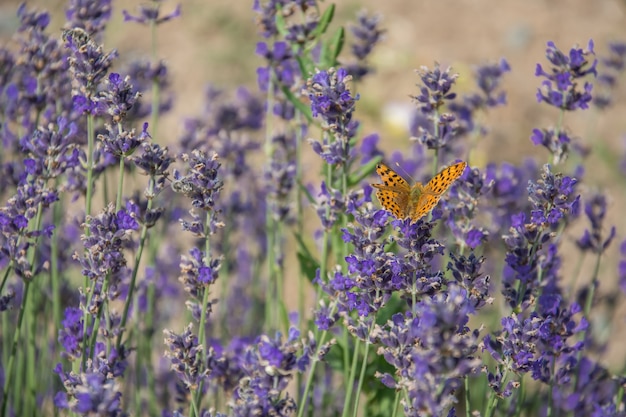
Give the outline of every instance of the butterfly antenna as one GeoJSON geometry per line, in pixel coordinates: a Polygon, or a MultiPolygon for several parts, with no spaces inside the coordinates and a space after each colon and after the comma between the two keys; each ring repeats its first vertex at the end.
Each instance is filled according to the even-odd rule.
{"type": "Polygon", "coordinates": [[[412,183],[418,182],[401,166],[397,161],[395,164],[399,171],[401,171],[406,177],[411,179],[414,182],[412,183]]]}

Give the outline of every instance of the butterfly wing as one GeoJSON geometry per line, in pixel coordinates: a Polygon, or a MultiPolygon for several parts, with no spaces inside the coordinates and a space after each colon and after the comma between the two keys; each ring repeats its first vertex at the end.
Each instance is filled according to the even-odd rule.
{"type": "Polygon", "coordinates": [[[415,222],[433,209],[439,201],[442,195],[462,174],[466,166],[466,162],[460,162],[444,169],[429,181],[429,182],[424,188],[419,200],[411,214],[412,222],[415,222]]]}
{"type": "Polygon", "coordinates": [[[407,217],[407,211],[410,187],[408,183],[400,175],[384,164],[378,164],[376,171],[384,184],[371,184],[373,187],[378,189],[376,195],[382,206],[393,213],[395,217],[402,219],[407,217]]]}
{"type": "Polygon", "coordinates": [[[429,181],[425,188],[426,194],[428,192],[440,195],[444,193],[453,183],[457,179],[461,176],[466,166],[466,162],[461,162],[450,166],[444,169],[429,181]]]}
{"type": "Polygon", "coordinates": [[[425,192],[420,197],[411,214],[411,223],[414,223],[432,210],[436,206],[440,199],[441,195],[430,194],[425,192]]]}

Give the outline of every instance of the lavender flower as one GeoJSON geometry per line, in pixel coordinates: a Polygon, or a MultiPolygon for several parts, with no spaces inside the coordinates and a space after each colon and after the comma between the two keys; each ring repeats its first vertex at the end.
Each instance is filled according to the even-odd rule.
{"type": "MultiPolygon", "coordinates": [[[[354,245],[354,251],[346,257],[347,269],[347,274],[339,270],[335,271],[333,276],[327,281],[322,279],[318,281],[324,291],[336,302],[339,313],[348,313],[356,310],[361,318],[373,315],[385,305],[394,290],[399,289],[401,282],[400,271],[395,271],[394,266],[399,263],[394,254],[386,253],[384,249],[385,241],[381,239],[385,231],[388,214],[382,210],[375,210],[370,206],[356,213],[355,217],[358,227],[343,230],[343,241],[354,245]]],[[[398,270],[402,267],[397,265],[398,270]]]]}
{"type": "Polygon", "coordinates": [[[301,81],[298,77],[300,69],[296,60],[288,44],[282,41],[278,41],[273,44],[271,50],[265,42],[261,42],[257,43],[256,54],[262,57],[267,62],[267,66],[262,66],[257,69],[257,82],[259,87],[262,92],[268,92],[271,85],[272,93],[276,98],[276,102],[272,109],[272,113],[287,120],[292,119],[295,113],[295,109],[292,103],[284,98],[281,88],[293,89],[301,81]]]}
{"type": "MultiPolygon", "coordinates": [[[[141,155],[134,155],[132,159],[136,167],[146,175],[150,176],[153,182],[150,189],[146,191],[146,198],[152,199],[163,190],[169,175],[169,167],[173,162],[173,158],[169,155],[167,147],[163,148],[157,144],[151,144],[143,142],[141,155]]],[[[140,216],[140,222],[153,223],[143,216],[140,216]]]]}
{"type": "Polygon", "coordinates": [[[578,86],[578,81],[590,74],[597,76],[597,59],[590,64],[588,59],[589,55],[595,55],[593,42],[591,39],[586,50],[576,47],[571,48],[568,56],[559,50],[553,42],[547,42],[546,57],[553,66],[547,73],[541,65],[537,64],[535,73],[537,77],[545,78],[537,92],[537,102],[543,102],[563,110],[587,109],[592,98],[591,91],[593,85],[586,81],[581,91],[578,86]]]}
{"type": "Polygon", "coordinates": [[[453,87],[459,74],[450,74],[451,67],[442,71],[437,64],[434,69],[430,70],[426,67],[422,67],[418,73],[423,84],[420,87],[420,95],[411,97],[419,103],[418,108],[426,115],[437,113],[446,101],[452,100],[456,98],[456,93],[451,92],[453,87]]]}
{"type": "Polygon", "coordinates": [[[384,325],[376,328],[372,336],[382,344],[380,352],[396,370],[396,376],[377,372],[377,376],[388,387],[406,389],[409,398],[401,400],[406,415],[421,415],[425,409],[428,415],[443,415],[456,401],[455,394],[462,384],[462,378],[474,373],[480,362],[474,355],[477,349],[478,331],[471,331],[467,326],[469,315],[474,313],[474,308],[468,299],[465,291],[453,285],[447,291],[439,293],[432,298],[426,297],[416,305],[412,311],[405,314],[396,314],[384,325]]]}
{"type": "Polygon", "coordinates": [[[555,129],[533,129],[533,132],[530,138],[534,145],[543,145],[553,156],[554,163],[558,164],[566,160],[569,153],[571,140],[567,133],[563,131],[555,131],[555,129]]]}
{"type": "Polygon", "coordinates": [[[25,161],[26,171],[29,175],[25,181],[19,185],[14,196],[12,196],[0,210],[0,264],[5,266],[9,263],[14,272],[22,279],[30,280],[40,272],[43,266],[39,260],[36,265],[32,265],[27,255],[29,248],[41,237],[49,238],[54,227],[50,225],[44,225],[39,229],[33,227],[34,220],[39,212],[44,213],[52,204],[58,200],[58,191],[47,187],[47,181],[36,175],[36,165],[33,160],[25,161]]]}
{"type": "MultiPolygon", "coordinates": [[[[507,231],[511,224],[511,218],[510,213],[516,213],[530,211],[530,204],[527,198],[527,187],[530,180],[538,176],[538,169],[535,162],[529,159],[524,162],[522,167],[518,167],[504,162],[500,167],[493,163],[488,164],[484,172],[484,178],[483,183],[490,184],[490,191],[482,201],[490,203],[482,206],[484,211],[488,213],[488,221],[485,225],[491,225],[490,233],[500,235],[507,231]]],[[[464,180],[461,184],[465,184],[464,180]]]]}
{"type": "Polygon", "coordinates": [[[330,187],[324,182],[322,182],[315,207],[318,215],[322,223],[322,227],[328,230],[330,230],[343,215],[349,207],[355,204],[359,197],[356,192],[351,192],[348,196],[344,196],[340,191],[330,187]]]}
{"type": "Polygon", "coordinates": [[[461,247],[467,246],[473,250],[480,245],[488,240],[489,232],[487,228],[477,225],[477,221],[472,221],[480,214],[479,201],[490,192],[494,182],[493,181],[487,182],[484,174],[477,169],[466,169],[460,180],[451,187],[448,198],[443,201],[443,210],[449,214],[445,222],[461,247]]]}
{"type": "Polygon", "coordinates": [[[284,222],[288,224],[293,223],[294,219],[294,215],[291,200],[291,193],[295,186],[295,175],[296,171],[295,160],[295,137],[286,135],[278,135],[273,138],[274,150],[272,157],[270,169],[266,173],[266,180],[268,189],[266,195],[270,196],[269,202],[271,211],[273,212],[275,221],[284,222]]]}
{"type": "Polygon", "coordinates": [[[356,81],[360,80],[372,71],[372,68],[366,63],[366,59],[371,53],[373,49],[380,41],[385,31],[379,27],[380,25],[381,17],[377,15],[369,17],[365,11],[361,11],[357,16],[357,23],[352,25],[350,30],[356,41],[351,46],[351,51],[356,59],[354,63],[347,65],[346,69],[349,75],[356,81]]]}
{"type": "Polygon", "coordinates": [[[594,194],[585,205],[584,211],[591,224],[591,230],[585,229],[583,236],[575,242],[581,251],[590,251],[601,255],[611,243],[616,234],[616,227],[612,226],[608,235],[603,237],[602,233],[603,223],[606,215],[607,205],[606,197],[601,194],[594,194]]]}
{"type": "Polygon", "coordinates": [[[122,375],[127,366],[126,358],[128,353],[124,348],[119,351],[113,347],[108,355],[104,344],[100,343],[96,345],[94,361],[89,362],[85,371],[79,374],[64,372],[60,363],[55,367],[54,372],[60,377],[66,392],[58,392],[54,398],[54,404],[57,408],[70,410],[77,413],[101,415],[119,417],[126,415],[122,410],[120,384],[118,378],[122,375]]]}
{"type": "Polygon", "coordinates": [[[381,158],[384,154],[377,146],[380,139],[378,134],[374,133],[365,137],[361,141],[361,146],[359,150],[361,154],[361,160],[362,164],[365,164],[371,160],[375,158],[381,158]]]}
{"type": "Polygon", "coordinates": [[[251,346],[242,353],[240,365],[244,375],[240,380],[235,392],[234,405],[232,410],[233,416],[266,415],[286,416],[291,415],[296,411],[295,401],[284,392],[295,373],[303,372],[307,369],[311,355],[317,349],[311,334],[300,340],[300,332],[294,328],[290,328],[287,340],[283,340],[282,335],[278,332],[273,339],[265,335],[260,336],[251,346]]]}
{"type": "Polygon", "coordinates": [[[69,409],[76,413],[87,414],[103,415],[115,417],[125,415],[121,407],[121,387],[115,380],[98,373],[81,374],[80,378],[66,379],[71,395],[74,399],[70,401],[65,394],[58,394],[55,397],[55,404],[57,408],[65,409],[69,409]]]}
{"type": "Polygon", "coordinates": [[[91,36],[97,36],[102,34],[111,16],[111,0],[99,0],[95,1],[87,0],[71,0],[66,10],[66,27],[77,28],[83,29],[91,36]]]}
{"type": "Polygon", "coordinates": [[[254,0],[253,5],[253,10],[260,15],[256,19],[263,38],[269,38],[279,34],[276,24],[277,14],[280,13],[284,16],[289,16],[297,12],[306,14],[308,10],[313,10],[318,7],[317,0],[270,0],[262,5],[260,0],[254,0]]]}
{"type": "Polygon", "coordinates": [[[473,252],[467,257],[463,255],[457,255],[450,250],[449,255],[451,260],[446,267],[452,274],[459,287],[464,289],[468,295],[468,301],[476,311],[493,302],[493,297],[489,296],[490,292],[490,277],[482,273],[481,268],[486,259],[483,257],[477,257],[473,252]]]}
{"type": "Polygon", "coordinates": [[[434,69],[430,70],[426,67],[422,67],[419,74],[423,84],[420,87],[420,94],[412,97],[418,104],[418,108],[424,116],[415,124],[417,132],[416,139],[428,149],[447,149],[458,135],[456,117],[450,113],[444,113],[440,111],[446,102],[450,102],[456,98],[456,94],[451,91],[459,74],[450,74],[451,68],[442,71],[437,64],[434,69]]]}
{"type": "Polygon", "coordinates": [[[601,91],[594,94],[593,101],[594,105],[602,110],[607,109],[612,103],[612,93],[617,85],[619,75],[624,71],[626,55],[626,43],[622,42],[610,42],[609,47],[610,52],[608,56],[599,58],[602,65],[597,77],[597,84],[601,87],[601,91]]]}
{"type": "MultiPolygon", "coordinates": [[[[311,102],[311,109],[314,117],[321,116],[323,127],[339,137],[349,138],[353,137],[358,127],[358,122],[352,120],[352,116],[359,96],[353,96],[348,88],[346,84],[351,78],[345,69],[341,68],[339,70],[331,69],[327,71],[319,71],[311,78],[307,82],[307,90],[308,96],[311,102]]],[[[345,161],[347,144],[344,143],[343,150],[332,152],[337,155],[345,161]]]]}
{"type": "MultiPolygon", "coordinates": [[[[484,338],[482,348],[488,352],[500,366],[499,372],[509,370],[518,374],[530,373],[533,378],[555,387],[569,385],[573,372],[570,362],[583,347],[583,343],[576,340],[575,336],[586,329],[588,325],[584,317],[577,320],[573,317],[582,311],[577,304],[568,305],[559,294],[544,294],[539,299],[535,310],[526,320],[515,314],[502,319],[502,331],[496,333],[494,337],[489,335],[484,338]]],[[[493,389],[497,392],[510,394],[510,386],[506,388],[501,386],[502,380],[495,374],[487,373],[493,382],[493,389]]]]}
{"type": "Polygon", "coordinates": [[[130,81],[130,77],[122,78],[118,73],[111,73],[104,84],[103,89],[99,94],[99,98],[103,105],[106,106],[107,112],[112,122],[118,124],[126,120],[127,114],[137,101],[140,95],[134,88],[130,81]]]}
{"type": "Polygon", "coordinates": [[[499,63],[482,65],[474,69],[474,77],[479,90],[478,92],[462,96],[461,100],[452,101],[449,105],[449,109],[460,123],[459,131],[459,135],[466,133],[478,131],[474,119],[477,112],[504,105],[506,104],[506,93],[503,91],[498,91],[504,74],[511,70],[507,61],[503,58],[499,63]]]}
{"type": "Polygon", "coordinates": [[[89,337],[90,330],[88,327],[88,334],[84,335],[83,313],[80,309],[73,307],[68,307],[65,311],[62,323],[63,328],[59,332],[58,340],[64,350],[61,355],[71,361],[81,358],[82,354],[82,347],[86,336],[89,337]]]}
{"type": "Polygon", "coordinates": [[[204,365],[203,350],[202,345],[198,343],[198,338],[192,331],[192,327],[190,323],[183,333],[179,335],[169,330],[164,330],[165,338],[165,343],[167,347],[165,354],[171,361],[171,368],[182,382],[187,390],[194,390],[198,389],[202,381],[206,378],[208,371],[204,365]]]}
{"type": "Polygon", "coordinates": [[[224,169],[232,167],[232,171],[237,178],[250,167],[245,162],[247,153],[260,147],[254,138],[243,133],[258,131],[263,125],[263,104],[257,97],[244,88],[238,89],[233,99],[226,97],[224,92],[209,86],[205,95],[206,99],[205,112],[202,116],[187,119],[184,127],[185,131],[180,141],[181,149],[188,149],[205,148],[215,151],[223,160],[232,162],[225,165],[224,169]]]}
{"type": "Polygon", "coordinates": [[[136,130],[126,131],[119,127],[114,127],[110,125],[106,125],[106,133],[100,134],[99,133],[98,138],[103,144],[103,151],[112,155],[117,159],[122,159],[133,154],[138,147],[146,140],[151,137],[147,131],[148,123],[144,123],[142,131],[137,137],[135,131],[136,130]]]}
{"type": "MultiPolygon", "coordinates": [[[[158,256],[155,261],[155,265],[146,268],[145,273],[145,279],[140,281],[137,285],[137,300],[139,311],[143,313],[149,309],[148,303],[150,302],[150,286],[152,286],[154,301],[155,305],[160,305],[171,299],[175,299],[181,294],[179,285],[172,281],[171,277],[176,275],[179,271],[179,257],[172,256],[172,253],[178,253],[178,248],[167,246],[162,250],[162,256],[158,256]]],[[[155,316],[155,323],[159,323],[176,314],[176,310],[172,309],[156,309],[153,313],[155,316]]],[[[146,323],[147,326],[153,326],[156,324],[150,323],[146,323]]]]}
{"type": "Polygon", "coordinates": [[[96,92],[98,88],[104,80],[118,54],[116,50],[105,53],[102,46],[96,44],[91,38],[77,40],[75,37],[66,37],[66,46],[70,51],[71,55],[68,60],[72,77],[72,91],[75,110],[81,113],[101,114],[105,111],[104,106],[96,96],[96,92]]]}
{"type": "Polygon", "coordinates": [[[622,417],[624,412],[617,409],[615,399],[624,381],[622,376],[612,376],[605,367],[586,357],[581,357],[579,361],[574,354],[570,354],[564,358],[562,367],[558,371],[556,377],[557,381],[553,395],[553,400],[557,408],[563,413],[570,413],[576,417],[609,415],[622,417]]]}
{"type": "MultiPolygon", "coordinates": [[[[134,91],[135,91],[143,96],[150,93],[155,83],[158,87],[160,101],[158,105],[158,114],[162,115],[170,110],[173,105],[174,95],[170,90],[171,82],[166,63],[161,61],[154,64],[150,62],[137,60],[130,63],[127,68],[123,71],[133,82],[134,91]]],[[[142,120],[152,113],[152,104],[144,99],[135,102],[131,108],[127,111],[126,118],[130,122],[142,120]]]]}
{"type": "Polygon", "coordinates": [[[182,159],[189,164],[189,170],[188,174],[183,176],[178,171],[174,171],[174,181],[172,185],[173,190],[183,194],[191,200],[193,206],[204,211],[212,211],[215,207],[216,202],[223,186],[223,182],[218,176],[218,170],[220,166],[217,155],[208,156],[203,152],[198,150],[194,150],[191,155],[183,154],[182,159]]]}
{"type": "MultiPolygon", "coordinates": [[[[180,272],[179,281],[183,284],[185,291],[193,297],[195,301],[187,303],[188,307],[196,320],[200,320],[202,309],[203,296],[206,288],[211,286],[217,280],[220,267],[220,259],[206,259],[205,253],[196,248],[192,248],[189,252],[189,256],[182,255],[180,266],[180,272]]],[[[212,309],[212,305],[216,303],[218,299],[208,300],[205,309],[207,313],[211,313],[212,309]]]]}
{"type": "Polygon", "coordinates": [[[18,17],[20,21],[19,36],[15,38],[19,44],[17,54],[5,63],[13,65],[4,68],[3,97],[0,104],[4,117],[2,131],[4,135],[3,144],[10,147],[11,141],[17,141],[17,135],[12,131],[34,131],[38,126],[34,123],[46,124],[54,121],[60,116],[69,117],[71,106],[70,83],[66,53],[57,40],[44,32],[50,21],[49,13],[43,12],[29,11],[24,3],[18,10],[18,17]]]}
{"type": "Polygon", "coordinates": [[[619,286],[622,292],[626,294],[626,239],[620,245],[620,256],[621,258],[618,265],[618,272],[619,286]]]}
{"type": "Polygon", "coordinates": [[[122,11],[125,21],[131,21],[145,25],[154,23],[154,24],[158,25],[180,16],[181,12],[181,6],[179,3],[174,10],[168,14],[162,16],[160,9],[162,0],[158,0],[149,5],[143,5],[139,6],[139,14],[135,16],[130,14],[127,10],[122,11]]]}
{"type": "Polygon", "coordinates": [[[41,178],[47,180],[59,177],[67,171],[75,169],[80,166],[79,155],[79,149],[75,143],[77,132],[77,126],[73,123],[69,123],[65,118],[59,117],[55,125],[51,123],[45,128],[40,128],[33,132],[31,136],[22,140],[21,145],[24,152],[29,156],[25,161],[29,166],[28,170],[31,175],[36,175],[41,178]]]}
{"type": "Polygon", "coordinates": [[[103,302],[109,298],[114,299],[119,296],[118,287],[123,284],[128,277],[129,272],[126,267],[126,258],[124,252],[131,244],[130,238],[133,232],[139,228],[137,222],[127,210],[122,209],[115,213],[113,205],[109,205],[97,216],[88,216],[85,228],[89,232],[81,237],[86,251],[81,255],[75,255],[82,268],[81,273],[91,281],[93,291],[88,294],[90,303],[87,307],[88,311],[95,313],[99,311],[103,302]],[[108,293],[102,293],[105,277],[108,281],[108,293]]]}
{"type": "Polygon", "coordinates": [[[529,221],[526,223],[526,214],[520,213],[512,216],[512,224],[509,234],[502,237],[507,248],[506,265],[503,276],[503,293],[511,308],[519,307],[526,308],[541,291],[545,293],[558,292],[557,281],[557,274],[560,261],[556,246],[548,243],[555,238],[552,231],[559,224],[567,224],[569,217],[577,212],[580,195],[575,194],[576,179],[551,172],[549,165],[544,165],[542,177],[536,183],[530,182],[528,188],[529,200],[533,207],[529,221]]]}

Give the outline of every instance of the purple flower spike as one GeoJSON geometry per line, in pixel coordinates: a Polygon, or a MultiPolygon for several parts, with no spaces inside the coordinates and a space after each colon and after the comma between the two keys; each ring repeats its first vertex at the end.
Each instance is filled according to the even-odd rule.
{"type": "Polygon", "coordinates": [[[356,58],[355,62],[351,63],[346,66],[347,72],[352,76],[355,81],[359,81],[372,72],[371,66],[367,64],[366,60],[373,50],[376,45],[382,40],[385,30],[380,28],[381,17],[377,15],[369,17],[366,12],[362,11],[357,15],[357,23],[351,26],[350,30],[355,39],[354,43],[351,46],[351,53],[356,58]]]}
{"type": "Polygon", "coordinates": [[[72,28],[82,28],[87,33],[92,36],[99,35],[103,32],[111,16],[111,0],[71,0],[66,11],[66,16],[67,22],[65,27],[72,28]]]}
{"type": "Polygon", "coordinates": [[[616,234],[616,227],[612,226],[607,236],[603,236],[602,232],[604,220],[606,215],[607,205],[606,197],[602,194],[594,194],[585,204],[584,211],[591,224],[591,230],[585,229],[583,236],[576,241],[578,247],[583,251],[590,251],[597,254],[602,254],[611,243],[616,234]]]}
{"type": "Polygon", "coordinates": [[[154,2],[151,6],[143,5],[139,6],[139,14],[135,16],[130,14],[128,11],[124,10],[122,12],[124,16],[124,21],[130,21],[146,25],[152,22],[158,25],[166,22],[180,16],[181,12],[181,6],[179,3],[173,11],[166,15],[160,15],[160,2],[154,2]]]}
{"type": "Polygon", "coordinates": [[[189,171],[187,175],[183,176],[177,171],[174,172],[174,180],[172,183],[172,189],[176,192],[180,193],[191,199],[193,207],[206,211],[212,211],[223,187],[223,182],[219,176],[218,171],[221,165],[216,154],[209,156],[205,153],[198,150],[194,150],[191,155],[183,155],[183,159],[188,163],[189,171]]]}
{"type": "Polygon", "coordinates": [[[358,122],[352,120],[353,113],[359,96],[353,96],[350,91],[346,83],[352,79],[344,68],[340,68],[339,70],[331,69],[327,71],[318,71],[313,77],[308,80],[306,89],[311,103],[312,116],[321,118],[325,127],[338,136],[349,138],[353,137],[358,126],[358,122]]]}
{"type": "Polygon", "coordinates": [[[626,59],[626,43],[622,42],[611,42],[609,45],[609,55],[600,58],[601,65],[597,78],[597,84],[600,88],[600,91],[594,94],[593,103],[600,109],[606,109],[612,105],[612,96],[617,87],[620,75],[624,72],[626,59]]]}
{"type": "Polygon", "coordinates": [[[282,41],[274,42],[271,50],[265,42],[258,42],[255,53],[265,59],[267,66],[257,68],[257,80],[259,87],[263,92],[267,92],[270,84],[270,79],[273,79],[274,89],[278,92],[278,87],[282,86],[291,87],[295,85],[297,75],[299,71],[297,62],[294,57],[288,44],[282,41]]]}
{"type": "Polygon", "coordinates": [[[434,69],[430,70],[426,67],[422,67],[418,72],[422,82],[420,89],[420,95],[412,97],[419,103],[418,106],[423,114],[432,114],[436,112],[448,101],[452,100],[456,97],[456,93],[451,92],[453,87],[459,74],[451,74],[451,68],[447,68],[443,72],[437,64],[434,69]]]}
{"type": "Polygon", "coordinates": [[[585,82],[581,90],[578,86],[578,81],[590,74],[596,76],[597,58],[590,64],[588,59],[590,55],[595,55],[593,48],[593,41],[590,40],[586,50],[576,47],[572,48],[568,56],[560,51],[553,42],[548,42],[546,53],[547,58],[553,66],[547,73],[541,65],[537,64],[535,76],[545,78],[537,92],[537,102],[544,102],[563,110],[587,109],[592,98],[592,86],[589,82],[585,82]]]}

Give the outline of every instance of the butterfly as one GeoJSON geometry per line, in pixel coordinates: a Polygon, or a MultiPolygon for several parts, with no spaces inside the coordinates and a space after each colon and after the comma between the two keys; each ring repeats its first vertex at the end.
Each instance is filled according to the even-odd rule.
{"type": "Polygon", "coordinates": [[[460,162],[445,168],[432,178],[425,186],[418,182],[411,187],[408,182],[393,170],[384,164],[377,165],[376,173],[381,177],[383,184],[371,184],[371,186],[378,189],[376,194],[382,206],[393,213],[396,218],[400,219],[411,218],[412,224],[428,213],[436,206],[443,193],[460,177],[467,165],[467,162],[460,162]]]}

